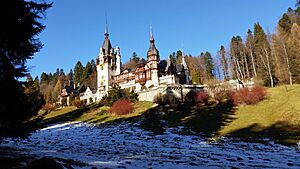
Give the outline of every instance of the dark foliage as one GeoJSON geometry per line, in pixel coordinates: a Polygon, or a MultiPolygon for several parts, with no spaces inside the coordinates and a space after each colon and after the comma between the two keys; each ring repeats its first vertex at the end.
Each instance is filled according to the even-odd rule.
{"type": "Polygon", "coordinates": [[[30,104],[31,109],[29,110],[32,112],[38,112],[43,106],[46,102],[43,96],[40,92],[40,88],[38,84],[38,81],[37,77],[35,81],[32,81],[32,78],[31,78],[24,84],[25,88],[24,92],[27,96],[27,99],[30,104]]]}
{"type": "Polygon", "coordinates": [[[178,106],[180,103],[180,99],[173,95],[175,94],[171,93],[167,93],[169,94],[159,95],[155,96],[153,102],[163,106],[168,105],[171,107],[173,107],[173,108],[178,106]]]}
{"type": "Polygon", "coordinates": [[[25,65],[27,60],[32,58],[33,55],[41,49],[42,45],[36,36],[46,27],[38,21],[44,17],[44,13],[47,8],[51,7],[52,4],[38,3],[30,1],[16,0],[5,0],[0,2],[0,19],[3,24],[0,26],[0,91],[1,95],[0,102],[0,136],[9,131],[14,131],[14,129],[22,129],[23,122],[27,120],[32,116],[37,114],[37,110],[41,105],[42,103],[35,104],[37,92],[33,91],[26,93],[25,90],[26,83],[21,82],[16,79],[23,77],[27,74],[27,69],[25,65]]]}
{"type": "Polygon", "coordinates": [[[138,101],[138,94],[133,92],[128,91],[119,87],[114,87],[108,91],[108,95],[106,95],[101,99],[101,103],[108,106],[112,106],[114,102],[115,102],[122,99],[127,99],[131,101],[132,102],[138,101]]]}

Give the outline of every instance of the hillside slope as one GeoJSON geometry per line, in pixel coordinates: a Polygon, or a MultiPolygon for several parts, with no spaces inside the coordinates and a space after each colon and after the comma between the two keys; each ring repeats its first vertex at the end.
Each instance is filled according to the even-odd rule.
{"type": "Polygon", "coordinates": [[[300,85],[296,85],[292,86],[283,86],[267,89],[268,94],[267,99],[255,105],[239,106],[236,111],[232,116],[235,120],[225,126],[219,131],[220,135],[224,135],[228,134],[233,136],[253,138],[258,137],[264,137],[273,138],[282,142],[283,143],[294,143],[299,141],[300,130],[299,126],[300,122],[300,85]]]}

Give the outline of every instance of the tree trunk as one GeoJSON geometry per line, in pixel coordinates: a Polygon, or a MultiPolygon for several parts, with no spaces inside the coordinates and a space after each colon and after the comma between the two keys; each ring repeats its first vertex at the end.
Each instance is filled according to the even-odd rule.
{"type": "Polygon", "coordinates": [[[254,76],[257,77],[256,67],[254,58],[251,44],[250,47],[250,53],[252,64],[253,69],[254,73],[254,76]]]}
{"type": "Polygon", "coordinates": [[[248,64],[247,58],[245,53],[243,53],[245,64],[246,69],[247,79],[251,77],[250,76],[248,64]]]}
{"type": "Polygon", "coordinates": [[[236,59],[238,70],[241,77],[241,79],[243,79],[244,81],[244,79],[241,69],[240,65],[238,60],[236,59]]]}
{"type": "Polygon", "coordinates": [[[235,55],[233,55],[234,64],[235,68],[234,66],[235,71],[234,69],[236,75],[236,79],[237,77],[239,80],[240,77],[239,76],[237,63],[235,55]]]}
{"type": "Polygon", "coordinates": [[[289,78],[290,85],[293,85],[292,79],[292,75],[291,71],[290,66],[288,55],[285,44],[282,42],[283,47],[285,55],[285,58],[287,65],[288,70],[289,78]]]}
{"type": "Polygon", "coordinates": [[[266,54],[267,63],[268,73],[270,78],[271,86],[272,87],[274,87],[274,83],[271,70],[269,58],[269,55],[265,47],[264,46],[264,50],[266,54]]]}

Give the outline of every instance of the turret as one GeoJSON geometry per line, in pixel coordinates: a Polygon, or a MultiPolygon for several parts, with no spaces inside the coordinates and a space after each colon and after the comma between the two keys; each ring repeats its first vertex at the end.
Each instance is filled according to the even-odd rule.
{"type": "Polygon", "coordinates": [[[118,75],[121,73],[121,60],[120,49],[117,45],[116,50],[116,67],[115,74],[118,75]]]}
{"type": "Polygon", "coordinates": [[[185,80],[185,84],[191,84],[191,78],[187,64],[185,60],[185,57],[183,49],[182,52],[182,60],[181,64],[182,64],[184,68],[185,80]]]}
{"type": "Polygon", "coordinates": [[[150,69],[150,74],[151,80],[152,85],[157,86],[159,85],[158,76],[158,63],[160,59],[159,56],[159,52],[155,46],[155,41],[153,36],[152,27],[150,27],[150,46],[147,53],[147,64],[150,69]]]}
{"type": "Polygon", "coordinates": [[[105,94],[107,94],[109,87],[112,82],[112,76],[111,78],[113,72],[112,68],[115,66],[113,66],[115,63],[115,58],[114,49],[113,49],[109,38],[107,22],[105,26],[104,40],[98,56],[98,59],[96,60],[97,64],[97,81],[98,89],[99,99],[105,94]]]}
{"type": "Polygon", "coordinates": [[[155,61],[159,62],[160,58],[159,57],[159,52],[155,46],[155,41],[153,36],[152,27],[150,27],[150,46],[148,50],[147,55],[148,62],[151,61],[155,61]]]}
{"type": "Polygon", "coordinates": [[[182,50],[182,64],[181,62],[182,66],[183,64],[184,70],[188,70],[187,64],[185,60],[185,57],[183,49],[182,50]]]}

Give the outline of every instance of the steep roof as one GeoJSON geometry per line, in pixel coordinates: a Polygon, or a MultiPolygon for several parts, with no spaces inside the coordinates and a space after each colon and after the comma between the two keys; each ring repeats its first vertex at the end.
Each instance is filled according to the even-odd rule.
{"type": "Polygon", "coordinates": [[[155,43],[153,42],[155,42],[152,31],[152,27],[150,27],[150,46],[147,53],[147,56],[154,55],[159,55],[159,52],[155,46],[155,43]]]}
{"type": "Polygon", "coordinates": [[[105,37],[102,47],[104,49],[104,53],[107,54],[109,54],[111,49],[112,49],[112,46],[108,36],[108,33],[103,34],[105,35],[105,37]]]}
{"type": "Polygon", "coordinates": [[[112,47],[110,40],[109,41],[108,27],[107,22],[105,26],[105,31],[104,35],[105,37],[102,47],[104,50],[105,55],[108,55],[109,54],[112,47]]]}

